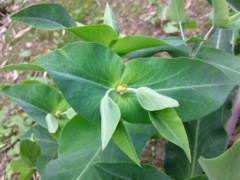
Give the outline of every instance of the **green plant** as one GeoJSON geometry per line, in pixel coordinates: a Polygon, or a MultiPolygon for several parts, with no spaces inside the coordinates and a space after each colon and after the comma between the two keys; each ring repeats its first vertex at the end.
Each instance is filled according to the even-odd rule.
{"type": "Polygon", "coordinates": [[[76,35],[82,41],[71,44],[47,54],[31,64],[17,64],[4,66],[1,71],[16,70],[28,70],[47,71],[57,86],[52,86],[35,80],[31,81],[25,81],[17,85],[4,85],[0,86],[0,92],[14,99],[37,123],[23,136],[20,147],[21,159],[12,161],[11,165],[14,170],[21,173],[21,179],[28,179],[36,170],[43,179],[190,179],[207,179],[206,175],[211,179],[232,178],[239,177],[236,170],[240,161],[231,166],[231,171],[226,172],[227,176],[223,176],[223,170],[229,165],[225,162],[231,159],[239,148],[238,141],[229,151],[225,152],[230,136],[238,118],[239,99],[234,105],[232,117],[230,112],[231,101],[235,94],[234,88],[239,84],[240,58],[234,55],[238,34],[240,13],[234,13],[229,16],[228,3],[224,0],[212,0],[213,6],[213,26],[204,38],[193,37],[186,39],[184,35],[184,21],[188,19],[184,7],[184,1],[169,0],[168,17],[177,23],[181,32],[182,39],[175,37],[170,37],[159,39],[143,36],[131,36],[119,37],[119,28],[115,15],[107,3],[104,16],[104,24],[96,25],[83,25],[79,23],[75,24],[63,7],[57,4],[45,3],[31,6],[13,15],[12,19],[46,30],[64,29],[76,35]],[[148,140],[158,134],[169,141],[166,148],[165,173],[151,166],[140,163],[139,156],[148,140]],[[227,33],[232,38],[225,38],[225,43],[215,34],[211,37],[211,44],[207,41],[211,33],[216,28],[223,28],[230,31],[219,29],[214,33],[227,33]],[[169,53],[173,58],[158,58],[150,56],[163,51],[169,53]],[[128,58],[130,62],[124,63],[122,57],[128,58]],[[219,158],[207,160],[203,158],[213,158],[221,154],[219,158]],[[219,169],[215,168],[217,163],[222,163],[219,169]],[[231,49],[230,53],[223,48],[231,49]],[[29,152],[28,148],[35,150],[29,152]],[[224,128],[226,126],[227,134],[224,128]]]}

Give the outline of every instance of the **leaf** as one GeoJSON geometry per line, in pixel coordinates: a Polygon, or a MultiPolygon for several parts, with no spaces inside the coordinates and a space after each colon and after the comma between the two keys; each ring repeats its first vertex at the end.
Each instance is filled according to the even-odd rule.
{"type": "Polygon", "coordinates": [[[183,22],[186,16],[185,5],[185,1],[183,0],[169,0],[167,12],[167,15],[170,20],[178,22],[183,22]]]}
{"type": "Polygon", "coordinates": [[[48,113],[46,117],[46,121],[49,133],[56,133],[56,132],[58,128],[58,121],[56,117],[51,113],[48,113]]]}
{"type": "Polygon", "coordinates": [[[230,16],[229,20],[229,24],[226,28],[226,29],[231,30],[239,30],[240,28],[240,24],[239,26],[240,20],[240,12],[239,12],[235,14],[231,16],[230,16]]]}
{"type": "Polygon", "coordinates": [[[71,44],[61,49],[55,51],[39,59],[36,63],[48,71],[48,72],[60,89],[66,99],[76,112],[80,114],[90,120],[96,122],[100,122],[100,102],[102,98],[105,94],[108,89],[113,88],[119,81],[121,77],[124,65],[120,57],[115,54],[110,50],[98,44],[82,42],[71,44]]]}
{"type": "Polygon", "coordinates": [[[29,140],[23,140],[20,144],[20,158],[16,158],[12,160],[10,165],[13,171],[16,172],[20,172],[19,180],[28,180],[36,171],[36,163],[37,159],[40,154],[40,149],[36,142],[33,142],[29,140]]]}
{"type": "Polygon", "coordinates": [[[227,76],[237,83],[240,84],[240,59],[239,57],[234,55],[217,49],[210,47],[204,46],[206,47],[202,47],[197,55],[197,57],[201,59],[219,69],[227,76]]]}
{"type": "Polygon", "coordinates": [[[160,180],[158,179],[165,180],[172,180],[172,178],[166,175],[160,171],[156,168],[152,166],[143,164],[142,167],[137,166],[134,164],[125,162],[117,163],[105,163],[99,162],[101,163],[96,163],[94,166],[97,171],[103,179],[116,179],[121,180],[132,179],[151,180],[160,180]]]}
{"type": "MultiPolygon", "coordinates": [[[[94,163],[101,161],[110,162],[129,161],[129,158],[125,154],[121,152],[117,146],[111,141],[104,151],[102,151],[100,135],[101,131],[100,125],[86,120],[76,115],[65,127],[60,138],[58,154],[58,158],[50,162],[45,169],[42,179],[66,179],[73,180],[77,179],[81,180],[90,179],[101,179],[97,173],[94,169],[94,163]]],[[[142,134],[137,134],[131,131],[130,133],[133,133],[133,140],[137,153],[140,154],[143,148],[150,136],[142,132],[142,134]]]]}
{"type": "Polygon", "coordinates": [[[44,69],[37,65],[33,64],[28,64],[24,63],[22,64],[15,64],[7,65],[1,68],[0,67],[0,71],[5,71],[20,70],[29,70],[40,71],[44,71],[44,69]]]}
{"type": "Polygon", "coordinates": [[[187,133],[189,141],[192,160],[190,164],[187,157],[182,149],[175,145],[170,143],[167,144],[166,149],[165,169],[167,174],[175,179],[186,179],[194,177],[198,175],[203,172],[203,171],[199,164],[197,160],[198,160],[200,156],[210,157],[214,157],[220,154],[225,151],[227,141],[228,137],[226,132],[223,126],[223,122],[229,119],[231,115],[231,105],[227,101],[221,108],[207,116],[203,118],[193,121],[184,123],[185,129],[187,133]]]}
{"type": "Polygon", "coordinates": [[[239,179],[240,175],[239,167],[240,165],[240,153],[239,155],[240,147],[240,141],[237,141],[232,147],[223,154],[217,157],[210,159],[206,159],[202,157],[199,158],[199,162],[204,171],[210,180],[211,179],[225,180],[228,179],[235,180],[239,179]]]}
{"type": "Polygon", "coordinates": [[[145,109],[149,111],[155,111],[160,110],[171,107],[175,107],[179,106],[178,102],[175,100],[169,97],[162,95],[151,89],[146,87],[142,87],[137,89],[136,90],[136,95],[141,106],[145,109]]]}
{"type": "Polygon", "coordinates": [[[58,4],[48,3],[41,3],[43,4],[39,4],[28,7],[16,13],[11,16],[11,19],[17,21],[22,22],[40,29],[52,30],[61,29],[65,29],[65,28],[74,26],[74,24],[70,17],[65,8],[58,4]]]}
{"type": "Polygon", "coordinates": [[[102,99],[100,104],[101,122],[101,133],[102,149],[106,149],[105,148],[111,139],[117,127],[121,117],[121,113],[117,104],[107,95],[105,95],[102,99]]]}
{"type": "Polygon", "coordinates": [[[186,43],[197,43],[202,42],[206,42],[208,41],[198,37],[189,37],[191,38],[187,39],[186,43]]]}
{"type": "Polygon", "coordinates": [[[121,56],[126,55],[126,54],[137,50],[149,48],[161,46],[171,46],[165,42],[158,39],[145,36],[125,36],[127,37],[120,38],[112,42],[111,48],[113,51],[121,56]]]}
{"type": "Polygon", "coordinates": [[[209,45],[216,48],[217,49],[219,49],[227,52],[232,53],[232,46],[230,42],[230,41],[232,37],[232,32],[228,30],[220,29],[216,29],[211,38],[210,37],[210,41],[209,45]]]}
{"type": "Polygon", "coordinates": [[[228,26],[229,22],[229,12],[228,5],[226,1],[227,0],[210,0],[212,1],[213,9],[213,24],[217,27],[222,28],[226,28],[228,26]]]}
{"type": "Polygon", "coordinates": [[[119,35],[120,32],[119,27],[116,17],[111,8],[109,4],[107,2],[106,5],[104,15],[104,24],[108,25],[114,29],[119,35]]]}
{"type": "MultiPolygon", "coordinates": [[[[131,88],[148,87],[163,95],[170,97],[178,101],[180,106],[176,108],[176,110],[180,118],[184,121],[189,121],[204,116],[217,109],[223,104],[226,98],[235,85],[232,81],[228,78],[219,70],[211,66],[204,62],[188,58],[174,58],[170,59],[160,58],[143,58],[130,61],[125,65],[125,69],[120,82],[122,82],[131,88]]],[[[135,102],[134,98],[130,93],[123,97],[119,97],[114,94],[112,96],[119,106],[122,113],[122,118],[129,122],[136,122],[129,117],[133,116],[135,107],[131,107],[131,110],[128,110],[130,102],[130,97],[135,102]]],[[[141,117],[146,119],[145,114],[141,117]]]]}
{"type": "Polygon", "coordinates": [[[57,153],[57,151],[58,143],[46,129],[38,125],[36,125],[32,127],[21,137],[21,140],[26,139],[31,139],[32,134],[33,135],[36,142],[40,147],[41,149],[41,153],[37,159],[37,165],[36,163],[38,173],[41,175],[42,175],[43,171],[48,163],[49,161],[53,160],[57,153]]]}
{"type": "Polygon", "coordinates": [[[8,96],[14,100],[22,107],[25,112],[29,114],[32,118],[34,120],[41,126],[47,128],[46,117],[48,113],[54,113],[58,110],[58,106],[62,99],[62,97],[58,91],[57,91],[53,88],[45,84],[41,83],[37,82],[39,83],[32,83],[9,86],[0,89],[0,93],[4,94],[4,95],[8,96]]]}
{"type": "Polygon", "coordinates": [[[162,137],[175,144],[183,149],[187,156],[189,161],[191,162],[191,156],[188,139],[187,135],[184,128],[183,124],[181,120],[178,116],[176,112],[173,108],[167,108],[169,109],[160,110],[162,111],[149,112],[149,116],[151,120],[152,123],[162,137]]]}
{"type": "Polygon", "coordinates": [[[118,38],[118,34],[109,26],[105,25],[87,25],[89,26],[75,27],[66,29],[71,32],[81,39],[88,42],[95,42],[105,46],[108,47],[110,46],[110,42],[118,38]]]}
{"type": "Polygon", "coordinates": [[[140,166],[140,161],[138,157],[135,149],[130,136],[126,128],[122,122],[120,122],[117,128],[112,137],[114,142],[125,154],[139,166],[140,166]]]}
{"type": "Polygon", "coordinates": [[[187,180],[209,180],[206,175],[200,174],[202,175],[199,175],[189,179],[187,180]]]}

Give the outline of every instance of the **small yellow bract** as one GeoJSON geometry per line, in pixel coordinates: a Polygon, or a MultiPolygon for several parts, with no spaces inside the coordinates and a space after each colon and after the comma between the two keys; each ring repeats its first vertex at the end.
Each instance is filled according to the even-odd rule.
{"type": "Polygon", "coordinates": [[[117,91],[120,95],[124,95],[127,91],[127,85],[125,84],[121,85],[116,86],[115,90],[116,88],[116,93],[117,91]]]}

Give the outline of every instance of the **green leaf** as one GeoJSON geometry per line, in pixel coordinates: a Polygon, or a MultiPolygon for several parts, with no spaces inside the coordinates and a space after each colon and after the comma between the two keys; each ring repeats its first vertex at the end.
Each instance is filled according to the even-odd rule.
{"type": "Polygon", "coordinates": [[[240,11],[240,5],[238,0],[227,0],[228,3],[231,9],[232,9],[236,12],[240,11]]]}
{"type": "Polygon", "coordinates": [[[56,117],[51,113],[48,113],[46,117],[46,121],[49,133],[56,133],[56,132],[58,128],[58,121],[56,117]]]}
{"type": "Polygon", "coordinates": [[[230,53],[225,52],[211,47],[209,47],[205,46],[207,47],[202,47],[197,55],[197,57],[219,69],[227,76],[237,83],[240,84],[240,58],[230,53]]]}
{"type": "Polygon", "coordinates": [[[229,22],[229,12],[228,5],[226,1],[227,0],[210,0],[212,1],[213,9],[213,22],[214,26],[221,28],[226,28],[228,26],[229,22]]]}
{"type": "MultiPolygon", "coordinates": [[[[77,179],[81,180],[90,179],[101,179],[97,173],[94,169],[94,163],[101,161],[105,162],[109,162],[130,161],[128,157],[111,141],[104,151],[102,151],[100,133],[101,135],[101,128],[99,124],[93,123],[82,118],[76,115],[65,127],[60,138],[58,154],[58,158],[50,162],[45,169],[43,174],[42,179],[66,179],[73,180],[77,179]]],[[[150,136],[142,132],[141,134],[131,131],[133,139],[134,145],[138,154],[142,152],[143,148],[150,136]]]]}
{"type": "Polygon", "coordinates": [[[20,158],[16,158],[12,160],[10,165],[12,169],[14,172],[18,172],[20,173],[19,180],[28,180],[36,171],[36,163],[37,159],[40,154],[40,149],[36,142],[33,142],[29,140],[23,140],[20,144],[20,153],[21,157],[20,158]]]}
{"type": "Polygon", "coordinates": [[[141,106],[145,109],[149,111],[155,111],[160,110],[171,107],[178,107],[179,105],[177,101],[169,97],[162,95],[151,89],[147,87],[143,87],[136,89],[136,95],[141,106]]]}
{"type": "Polygon", "coordinates": [[[221,29],[216,29],[211,38],[210,39],[209,45],[216,48],[217,49],[219,49],[227,52],[232,53],[232,45],[230,41],[232,37],[232,31],[221,29]]]}
{"type": "Polygon", "coordinates": [[[46,129],[38,125],[36,125],[32,127],[21,137],[21,140],[26,139],[31,139],[32,135],[33,135],[36,142],[40,147],[41,149],[41,153],[38,158],[37,161],[37,170],[40,175],[42,175],[43,171],[48,163],[49,161],[53,160],[57,153],[57,151],[58,143],[46,129]]]}
{"type": "Polygon", "coordinates": [[[104,24],[109,25],[111,27],[119,34],[120,30],[119,31],[119,26],[115,15],[112,10],[109,4],[107,3],[105,8],[104,17],[104,24]]]}
{"type": "Polygon", "coordinates": [[[152,166],[143,164],[142,167],[137,166],[134,164],[125,162],[117,163],[105,163],[99,162],[101,163],[96,163],[94,166],[97,171],[103,179],[114,179],[121,180],[132,179],[151,180],[172,180],[172,178],[166,175],[160,171],[156,168],[152,166]]]}
{"type": "Polygon", "coordinates": [[[169,141],[175,144],[183,149],[187,156],[189,161],[191,162],[191,156],[188,139],[187,135],[184,128],[183,124],[181,120],[178,116],[176,112],[173,108],[167,108],[169,109],[160,110],[162,111],[149,112],[149,116],[154,127],[158,130],[159,134],[169,141]]]}
{"type": "MultiPolygon", "coordinates": [[[[177,113],[183,121],[189,121],[204,116],[217,109],[223,104],[226,98],[235,85],[232,81],[228,78],[219,70],[205,63],[194,59],[186,58],[175,58],[170,59],[160,58],[143,58],[130,61],[126,64],[124,72],[121,79],[122,82],[131,88],[138,88],[144,86],[152,89],[163,95],[168,96],[178,101],[180,106],[176,108],[177,113]]],[[[130,106],[129,98],[135,101],[134,97],[130,93],[123,97],[113,97],[119,106],[122,113],[122,118],[127,121],[132,122],[137,122],[130,119],[134,112],[135,107],[131,105],[131,111],[126,109],[130,106]],[[129,103],[127,104],[127,99],[129,103]]],[[[146,119],[145,115],[142,114],[142,118],[146,119]]],[[[141,117],[136,117],[140,119],[141,117]]]]}
{"type": "Polygon", "coordinates": [[[66,99],[76,112],[82,115],[91,121],[100,122],[100,102],[102,98],[105,94],[108,89],[113,88],[120,80],[124,66],[121,58],[115,54],[110,50],[100,45],[93,43],[80,42],[71,44],[61,49],[55,51],[39,59],[36,63],[46,69],[55,82],[58,86],[66,99]]]}
{"type": "Polygon", "coordinates": [[[44,71],[44,69],[37,65],[33,64],[28,64],[24,63],[22,64],[15,64],[7,65],[1,68],[0,67],[0,71],[5,71],[20,70],[29,70],[40,71],[44,71]]]}
{"type": "Polygon", "coordinates": [[[121,113],[117,104],[107,95],[105,95],[102,99],[100,104],[101,122],[101,133],[102,149],[106,149],[105,148],[111,139],[117,127],[121,117],[121,113]]]}
{"type": "Polygon", "coordinates": [[[46,3],[42,3],[44,4],[39,4],[28,7],[16,13],[11,16],[11,19],[17,21],[22,22],[40,29],[52,30],[59,29],[65,29],[65,28],[74,26],[74,24],[70,17],[65,8],[58,4],[46,3]]]}
{"type": "Polygon", "coordinates": [[[240,141],[237,141],[232,147],[223,154],[215,158],[210,159],[206,159],[202,157],[199,158],[199,162],[204,171],[210,180],[211,179],[225,180],[228,179],[235,180],[239,179],[240,175],[239,167],[240,165],[240,152],[239,154],[240,148],[240,141]]]}
{"type": "Polygon", "coordinates": [[[110,46],[110,42],[117,39],[118,38],[118,34],[109,26],[105,25],[90,25],[86,26],[70,28],[66,29],[71,32],[81,39],[88,42],[95,42],[105,46],[108,47],[110,46]]]}
{"type": "Polygon", "coordinates": [[[111,48],[113,51],[121,56],[126,55],[126,54],[137,50],[149,48],[161,46],[170,46],[170,45],[163,41],[158,39],[145,36],[125,36],[127,37],[120,38],[116,40],[111,43],[111,48]]]}
{"type": "Polygon", "coordinates": [[[122,122],[120,122],[115,132],[114,133],[112,138],[114,142],[125,154],[139,166],[140,166],[140,161],[137,154],[133,144],[130,136],[126,128],[122,122]]]}
{"type": "Polygon", "coordinates": [[[209,180],[206,175],[201,174],[203,175],[199,175],[189,179],[187,180],[209,180]]]}
{"type": "Polygon", "coordinates": [[[198,162],[199,157],[202,156],[210,158],[219,155],[225,151],[227,141],[228,137],[223,125],[226,120],[228,120],[231,115],[231,99],[230,102],[226,102],[221,108],[207,116],[203,118],[193,121],[184,123],[186,131],[188,136],[190,147],[192,160],[190,164],[187,157],[182,149],[175,145],[170,143],[167,144],[166,149],[165,169],[167,174],[172,177],[176,179],[186,179],[194,177],[198,175],[203,172],[203,171],[198,162]]]}
{"type": "Polygon", "coordinates": [[[167,12],[167,15],[170,20],[178,22],[183,22],[186,16],[185,5],[185,0],[169,0],[167,12]]]}
{"type": "Polygon", "coordinates": [[[239,26],[240,22],[240,12],[236,13],[236,14],[229,17],[229,24],[226,28],[226,29],[231,30],[239,30],[240,28],[240,24],[239,26]]]}
{"type": "Polygon", "coordinates": [[[187,42],[185,43],[195,43],[206,42],[208,41],[198,37],[191,37],[185,41],[187,42]]]}
{"type": "Polygon", "coordinates": [[[29,114],[32,118],[34,120],[40,125],[43,127],[47,128],[46,117],[48,113],[54,113],[58,110],[58,106],[62,99],[62,97],[58,91],[51,87],[45,84],[41,83],[37,82],[39,83],[29,84],[22,84],[18,85],[8,86],[5,87],[0,89],[0,93],[4,94],[4,95],[8,96],[14,100],[22,107],[25,112],[29,114]]]}

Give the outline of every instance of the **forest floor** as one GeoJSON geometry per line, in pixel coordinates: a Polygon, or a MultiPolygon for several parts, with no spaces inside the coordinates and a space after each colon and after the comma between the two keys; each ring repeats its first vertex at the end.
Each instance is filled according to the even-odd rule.
{"type": "MultiPolygon", "coordinates": [[[[10,15],[27,6],[41,2],[40,0],[35,0],[31,1],[25,0],[13,0],[9,4],[4,1],[0,1],[0,67],[5,65],[14,63],[33,62],[41,56],[55,49],[78,40],[74,36],[64,31],[48,31],[38,30],[22,24],[14,22],[10,20],[10,15]]],[[[165,11],[168,0],[149,0],[145,1],[127,0],[108,0],[118,18],[122,36],[132,34],[145,35],[160,38],[169,35],[179,35],[179,32],[168,34],[172,29],[168,25],[169,21],[167,20],[165,11]]],[[[19,153],[18,148],[18,139],[21,134],[28,129],[31,124],[30,118],[14,103],[1,95],[0,100],[0,180],[7,179],[16,179],[18,176],[11,176],[12,172],[9,166],[10,159],[19,153]]],[[[106,0],[72,0],[68,1],[60,0],[47,0],[44,2],[53,2],[61,4],[67,9],[73,19],[84,24],[92,24],[101,23],[106,0]]],[[[206,0],[186,0],[186,7],[188,15],[198,23],[198,28],[195,30],[189,30],[185,31],[186,38],[196,34],[206,34],[210,26],[208,22],[211,7],[206,0]]],[[[142,162],[149,162],[158,167],[162,167],[164,156],[164,148],[167,141],[150,140],[147,146],[142,157],[142,162]]],[[[35,72],[29,72],[13,71],[11,72],[0,72],[0,84],[12,84],[20,82],[25,79],[29,79],[37,77],[46,75],[35,72]]]]}

